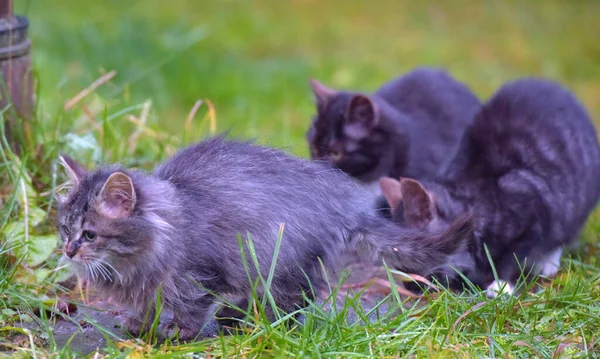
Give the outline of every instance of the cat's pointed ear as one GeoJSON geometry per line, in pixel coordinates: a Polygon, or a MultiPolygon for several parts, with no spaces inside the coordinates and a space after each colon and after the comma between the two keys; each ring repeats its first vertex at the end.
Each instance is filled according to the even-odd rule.
{"type": "Polygon", "coordinates": [[[351,136],[358,139],[368,136],[372,128],[376,126],[379,120],[378,108],[374,102],[367,96],[359,94],[353,96],[349,103],[347,110],[345,131],[347,135],[351,136]]]}
{"type": "Polygon", "coordinates": [[[394,214],[400,203],[402,199],[401,196],[401,190],[400,181],[389,177],[384,177],[380,179],[379,184],[382,193],[384,197],[389,205],[391,209],[392,214],[394,214]]]}
{"type": "Polygon", "coordinates": [[[314,95],[318,110],[322,111],[326,108],[331,98],[337,94],[337,91],[329,88],[315,79],[310,79],[310,84],[314,95]]]}
{"type": "Polygon", "coordinates": [[[65,169],[68,175],[73,186],[76,187],[87,172],[85,168],[76,161],[70,157],[61,153],[59,156],[59,160],[61,164],[65,169]]]}
{"type": "Polygon", "coordinates": [[[115,172],[109,176],[99,194],[98,211],[105,216],[115,219],[122,218],[126,218],[132,215],[137,199],[135,189],[131,178],[127,175],[121,172],[115,172]]]}
{"type": "Polygon", "coordinates": [[[402,178],[399,183],[400,189],[400,193],[404,207],[404,219],[406,224],[416,228],[423,229],[434,219],[436,214],[435,205],[431,194],[427,192],[423,186],[417,180],[406,178],[402,178]]]}

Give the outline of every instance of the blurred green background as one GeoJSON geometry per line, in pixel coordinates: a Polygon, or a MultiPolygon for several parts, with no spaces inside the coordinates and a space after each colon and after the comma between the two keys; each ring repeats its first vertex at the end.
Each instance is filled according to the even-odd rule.
{"type": "MultiPolygon", "coordinates": [[[[217,132],[230,130],[235,137],[256,138],[260,143],[284,148],[305,157],[308,153],[304,136],[315,111],[308,81],[313,76],[332,87],[372,92],[383,83],[420,65],[443,67],[472,88],[484,100],[506,81],[525,76],[542,76],[562,82],[580,98],[600,126],[600,0],[491,1],[455,1],[433,2],[394,0],[289,0],[232,1],[228,0],[100,0],[13,0],[16,13],[29,17],[38,92],[37,116],[23,123],[22,157],[14,156],[7,146],[0,146],[0,213],[0,261],[0,308],[36,307],[64,273],[55,267],[59,256],[53,196],[66,178],[56,161],[60,150],[91,167],[100,162],[122,161],[124,165],[148,169],[183,145],[208,135],[207,107],[202,105],[190,125],[188,114],[200,98],[215,104],[217,132]],[[70,108],[64,108],[67,102],[110,70],[118,74],[70,108]],[[35,264],[22,253],[36,253],[35,264]]],[[[249,333],[247,337],[214,342],[218,352],[254,350],[259,356],[270,352],[291,357],[312,345],[339,355],[338,348],[373,356],[373,350],[395,354],[399,343],[425,356],[439,346],[443,357],[496,357],[530,342],[545,356],[555,356],[564,343],[590,343],[592,350],[598,348],[598,266],[600,262],[600,210],[594,212],[582,234],[583,246],[574,254],[583,260],[569,261],[559,276],[546,286],[545,294],[523,301],[492,301],[469,318],[481,299],[442,296],[422,314],[406,312],[407,325],[392,321],[371,326],[340,326],[338,319],[315,332],[283,330],[287,337],[249,333]],[[401,341],[390,340],[387,332],[393,325],[401,341]]],[[[16,315],[0,311],[0,325],[16,315]]],[[[58,356],[70,357],[68,345],[58,356]]],[[[42,336],[54,338],[49,328],[42,336]]]]}
{"type": "Polygon", "coordinates": [[[600,47],[597,42],[600,31],[600,1],[447,1],[443,2],[318,0],[204,1],[183,0],[105,1],[63,0],[59,1],[17,0],[14,11],[30,18],[34,63],[39,72],[41,113],[53,117],[64,103],[104,73],[116,69],[117,76],[98,90],[114,110],[151,99],[154,112],[153,120],[160,129],[181,137],[185,118],[197,99],[207,98],[215,104],[218,131],[230,130],[236,136],[256,138],[262,143],[283,147],[303,156],[307,154],[304,135],[314,110],[308,84],[309,77],[315,77],[333,87],[373,91],[382,83],[419,65],[441,66],[466,83],[484,100],[503,82],[520,76],[537,75],[559,80],[578,95],[596,119],[600,118],[600,47]]]}

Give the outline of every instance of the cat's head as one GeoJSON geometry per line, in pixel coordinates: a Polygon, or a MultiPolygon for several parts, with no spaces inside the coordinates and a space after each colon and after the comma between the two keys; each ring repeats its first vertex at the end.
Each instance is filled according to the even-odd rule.
{"type": "Polygon", "coordinates": [[[445,233],[447,240],[452,243],[462,239],[459,248],[448,258],[448,262],[441,262],[432,268],[432,273],[436,273],[438,280],[443,280],[447,275],[450,280],[449,285],[462,285],[460,281],[456,281],[452,278],[457,278],[457,270],[463,274],[468,274],[470,278],[474,278],[472,270],[475,264],[471,252],[476,246],[476,220],[472,211],[466,210],[458,201],[451,199],[446,189],[439,184],[429,182],[424,185],[417,180],[406,178],[395,179],[384,176],[379,182],[381,191],[390,208],[392,220],[401,226],[415,230],[421,233],[423,240],[433,239],[438,240],[437,233],[445,233]]]}
{"type": "Polygon", "coordinates": [[[89,171],[68,156],[61,156],[61,161],[70,178],[71,187],[67,195],[58,198],[58,223],[63,245],[64,258],[77,270],[78,274],[94,280],[114,280],[128,270],[128,266],[147,259],[156,246],[154,240],[157,224],[149,215],[147,194],[135,183],[142,178],[115,166],[89,171]]]}
{"type": "Polygon", "coordinates": [[[431,233],[438,232],[449,227],[462,211],[457,210],[457,204],[448,199],[447,193],[431,184],[428,189],[418,181],[410,178],[401,178],[398,180],[384,176],[379,182],[381,192],[390,207],[391,216],[393,221],[407,227],[431,233]]]}
{"type": "Polygon", "coordinates": [[[389,133],[381,130],[379,126],[381,119],[380,109],[375,100],[366,95],[349,93],[331,89],[313,79],[310,83],[315,97],[317,112],[307,133],[306,137],[310,147],[310,155],[313,160],[323,160],[349,174],[356,177],[361,177],[378,167],[383,156],[389,153],[389,133]]]}

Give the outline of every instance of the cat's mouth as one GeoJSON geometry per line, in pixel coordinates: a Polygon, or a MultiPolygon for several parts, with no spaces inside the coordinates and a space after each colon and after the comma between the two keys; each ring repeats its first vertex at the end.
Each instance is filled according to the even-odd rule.
{"type": "Polygon", "coordinates": [[[66,261],[71,262],[81,262],[81,258],[79,254],[77,253],[70,253],[68,250],[64,249],[63,250],[63,257],[66,261]]]}
{"type": "Polygon", "coordinates": [[[72,265],[74,265],[86,278],[95,282],[102,280],[106,282],[122,281],[122,276],[116,268],[106,259],[95,256],[85,255],[78,253],[72,256],[63,253],[63,257],[72,265]]]}

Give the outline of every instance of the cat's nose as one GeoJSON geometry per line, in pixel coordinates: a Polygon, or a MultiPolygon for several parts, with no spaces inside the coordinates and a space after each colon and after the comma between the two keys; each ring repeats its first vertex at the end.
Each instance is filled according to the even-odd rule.
{"type": "Polygon", "coordinates": [[[80,246],[79,242],[77,241],[67,244],[65,249],[65,253],[69,258],[73,258],[80,246]]]}

